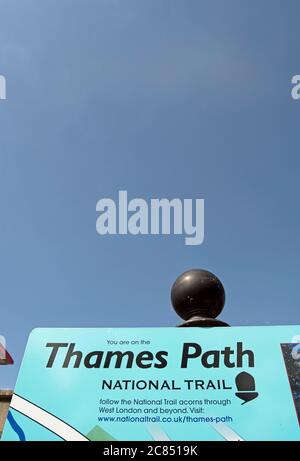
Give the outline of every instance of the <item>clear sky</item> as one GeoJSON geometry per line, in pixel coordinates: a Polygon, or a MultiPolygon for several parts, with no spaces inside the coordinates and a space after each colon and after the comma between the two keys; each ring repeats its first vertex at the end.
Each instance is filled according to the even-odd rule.
{"type": "Polygon", "coordinates": [[[7,99],[0,101],[0,334],[4,335],[16,365],[0,368],[0,388],[13,386],[29,332],[35,327],[92,326],[173,326],[181,322],[170,306],[170,286],[180,273],[190,268],[201,267],[215,272],[225,285],[227,300],[221,318],[234,325],[299,324],[299,192],[300,102],[291,98],[291,77],[300,73],[299,1],[133,0],[0,0],[0,72],[7,80],[7,99]],[[185,246],[182,236],[118,236],[100,237],[95,230],[97,200],[104,197],[117,198],[118,190],[127,189],[130,198],[205,198],[205,242],[200,246],[185,246]]]}

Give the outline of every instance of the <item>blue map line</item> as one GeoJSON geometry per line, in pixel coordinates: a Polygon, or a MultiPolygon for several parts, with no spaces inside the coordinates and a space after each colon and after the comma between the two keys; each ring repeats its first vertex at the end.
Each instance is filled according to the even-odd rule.
{"type": "Polygon", "coordinates": [[[11,412],[12,411],[9,411],[7,417],[7,419],[12,429],[16,432],[18,436],[20,441],[26,441],[25,434],[21,427],[19,425],[14,418],[11,412]]]}

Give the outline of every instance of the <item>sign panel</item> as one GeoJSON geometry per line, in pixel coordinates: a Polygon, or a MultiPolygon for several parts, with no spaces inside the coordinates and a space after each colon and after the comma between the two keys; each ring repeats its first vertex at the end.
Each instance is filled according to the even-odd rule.
{"type": "Polygon", "coordinates": [[[31,333],[19,374],[7,421],[4,429],[3,440],[135,440],[269,440],[300,440],[300,326],[272,326],[267,327],[106,329],[98,328],[74,329],[36,329],[31,333]]]}

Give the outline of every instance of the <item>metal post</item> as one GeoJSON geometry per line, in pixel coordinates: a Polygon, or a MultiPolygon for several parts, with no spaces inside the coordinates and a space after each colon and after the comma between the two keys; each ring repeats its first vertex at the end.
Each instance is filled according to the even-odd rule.
{"type": "Polygon", "coordinates": [[[228,324],[215,318],[222,312],[225,302],[225,290],[220,280],[211,272],[201,269],[194,269],[183,273],[177,278],[172,287],[171,292],[171,301],[176,313],[185,321],[178,327],[198,327],[229,326],[228,324]]]}

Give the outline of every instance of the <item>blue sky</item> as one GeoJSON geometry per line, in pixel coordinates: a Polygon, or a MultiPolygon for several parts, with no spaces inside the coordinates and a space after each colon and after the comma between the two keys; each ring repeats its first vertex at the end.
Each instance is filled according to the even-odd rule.
{"type": "Polygon", "coordinates": [[[234,325],[299,324],[299,144],[300,103],[290,97],[292,75],[300,74],[299,1],[266,1],[132,0],[42,0],[0,0],[0,71],[7,79],[7,100],[0,102],[0,223],[0,284],[1,334],[6,336],[9,351],[15,359],[15,366],[0,368],[1,387],[13,386],[29,332],[35,327],[66,326],[173,326],[181,322],[170,306],[170,288],[177,275],[190,268],[202,267],[215,272],[224,283],[227,299],[221,318],[234,325]],[[95,230],[97,200],[104,197],[117,198],[118,190],[127,190],[130,198],[205,198],[205,242],[198,247],[185,246],[183,236],[118,236],[100,237],[95,230]]]}

